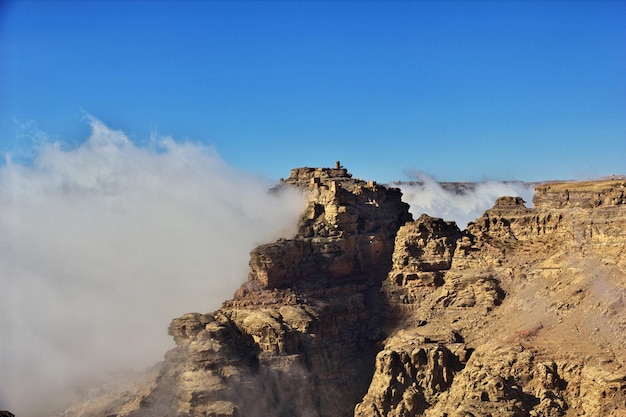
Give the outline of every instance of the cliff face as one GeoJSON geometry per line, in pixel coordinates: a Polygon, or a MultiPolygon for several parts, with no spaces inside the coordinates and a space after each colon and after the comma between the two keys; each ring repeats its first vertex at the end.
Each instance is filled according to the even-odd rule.
{"type": "Polygon", "coordinates": [[[521,198],[503,197],[463,233],[443,221],[425,216],[402,227],[397,235],[393,269],[382,286],[396,316],[395,329],[386,340],[376,359],[376,369],[368,392],[356,408],[357,416],[602,416],[624,416],[626,412],[626,312],[623,305],[626,294],[626,206],[624,200],[626,181],[545,184],[537,187],[533,208],[526,208],[521,198]],[[427,269],[435,269],[438,279],[422,278],[427,269]]]}
{"type": "Polygon", "coordinates": [[[626,408],[626,215],[625,182],[561,183],[538,185],[533,208],[526,208],[521,198],[504,197],[463,232],[453,223],[423,215],[413,222],[399,190],[352,178],[345,169],[296,168],[281,186],[299,186],[308,196],[296,237],[260,246],[251,252],[249,279],[219,311],[207,314],[187,314],[174,320],[168,329],[178,346],[166,354],[165,361],[134,384],[92,399],[67,410],[65,416],[476,416],[621,416],[626,408]]]}
{"type": "Polygon", "coordinates": [[[373,372],[374,360],[382,334],[386,308],[380,293],[380,286],[391,266],[394,238],[399,227],[412,219],[399,190],[355,179],[344,168],[328,169],[301,168],[292,170],[290,177],[282,182],[281,187],[300,187],[308,199],[295,238],[259,246],[251,252],[249,279],[219,311],[208,314],[188,314],[174,320],[168,329],[178,346],[168,353],[161,367],[132,393],[124,391],[113,400],[94,399],[88,407],[69,409],[65,415],[186,416],[352,416],[355,405],[366,391],[373,372]]]}
{"type": "Polygon", "coordinates": [[[283,185],[299,186],[307,191],[308,203],[300,222],[298,235],[294,238],[260,246],[251,252],[249,286],[258,289],[278,288],[290,286],[298,286],[303,282],[323,287],[349,281],[364,282],[385,275],[389,268],[390,256],[393,250],[393,239],[398,228],[412,217],[408,214],[408,205],[402,202],[400,190],[379,186],[375,183],[354,179],[344,168],[328,169],[301,168],[292,170],[290,177],[283,181],[283,185]]]}

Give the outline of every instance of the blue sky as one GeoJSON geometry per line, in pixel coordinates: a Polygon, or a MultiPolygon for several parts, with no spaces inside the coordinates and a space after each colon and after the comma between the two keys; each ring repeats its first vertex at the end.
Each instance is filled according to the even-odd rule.
{"type": "Polygon", "coordinates": [[[33,124],[50,136],[74,144],[88,139],[90,126],[86,112],[111,128],[123,131],[137,143],[146,143],[154,132],[182,141],[200,142],[214,147],[229,165],[275,178],[285,176],[295,166],[330,166],[338,159],[357,176],[380,181],[407,179],[406,170],[425,171],[440,180],[529,180],[589,178],[626,172],[626,2],[595,1],[413,2],[298,2],[40,1],[4,1],[0,5],[0,152],[18,155],[31,145],[25,124],[33,124]]]}
{"type": "MultiPolygon", "coordinates": [[[[173,342],[164,331],[170,319],[186,311],[212,311],[246,279],[249,251],[257,244],[292,235],[302,203],[298,196],[266,194],[272,182],[299,166],[331,166],[338,159],[356,176],[383,182],[408,178],[407,171],[420,171],[448,181],[578,179],[626,173],[626,2],[590,1],[411,2],[127,1],[0,1],[0,153],[10,155],[13,163],[0,161],[0,332],[8,342],[0,345],[0,368],[9,383],[0,382],[0,409],[10,409],[18,415],[44,416],[67,401],[65,392],[97,375],[131,365],[142,367],[159,360],[173,342]],[[121,354],[117,341],[135,337],[121,354]],[[65,146],[42,146],[42,140],[61,141],[65,146]],[[151,137],[165,146],[151,148],[151,137]]],[[[461,227],[492,205],[497,195],[523,195],[530,190],[486,182],[468,196],[449,195],[436,187],[402,187],[415,219],[423,212],[459,221],[461,227]]]]}

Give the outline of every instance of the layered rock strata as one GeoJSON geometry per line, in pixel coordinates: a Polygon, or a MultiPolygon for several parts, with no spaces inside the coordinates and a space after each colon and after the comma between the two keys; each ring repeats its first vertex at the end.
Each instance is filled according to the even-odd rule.
{"type": "Polygon", "coordinates": [[[626,185],[625,181],[603,181],[590,183],[553,183],[537,187],[533,208],[527,208],[520,197],[503,197],[462,233],[439,219],[422,218],[401,228],[396,239],[393,268],[383,286],[389,303],[397,314],[394,319],[396,330],[391,332],[376,360],[376,368],[368,393],[356,407],[355,416],[626,416],[626,249],[626,206],[623,198],[626,185]],[[436,264],[439,279],[405,279],[415,271],[426,269],[436,264]],[[432,229],[426,238],[414,238],[416,230],[432,229]]]}
{"type": "Polygon", "coordinates": [[[177,346],[138,383],[72,407],[64,416],[361,416],[445,416],[449,417],[514,416],[624,416],[626,408],[626,182],[622,180],[575,183],[555,183],[538,185],[532,208],[516,196],[498,198],[494,206],[462,232],[454,223],[424,215],[413,222],[398,190],[354,178],[340,165],[335,168],[298,168],[280,186],[301,188],[308,199],[295,237],[260,246],[251,252],[249,279],[216,313],[188,314],[174,320],[168,329],[177,346]]]}
{"type": "Polygon", "coordinates": [[[343,167],[331,168],[301,168],[292,170],[291,175],[282,181],[280,187],[298,187],[305,193],[306,201],[296,237],[259,246],[251,252],[249,279],[218,312],[206,314],[187,314],[173,321],[169,329],[178,347],[169,352],[155,377],[132,395],[127,393],[106,404],[107,408],[71,410],[64,415],[170,416],[352,416],[355,405],[366,391],[373,371],[375,357],[382,334],[385,306],[379,289],[390,268],[395,236],[399,227],[412,219],[398,189],[386,187],[354,178],[343,167]]]}
{"type": "Polygon", "coordinates": [[[401,202],[401,194],[398,189],[379,186],[374,181],[366,182],[352,178],[345,168],[330,169],[312,168],[301,168],[292,170],[290,177],[283,181],[283,185],[305,187],[308,199],[307,206],[301,218],[298,234],[295,238],[259,246],[251,252],[249,285],[255,289],[281,288],[299,284],[305,281],[326,286],[338,281],[351,281],[362,282],[386,274],[390,265],[390,256],[393,250],[393,240],[399,226],[411,218],[408,212],[408,204],[401,202]]]}

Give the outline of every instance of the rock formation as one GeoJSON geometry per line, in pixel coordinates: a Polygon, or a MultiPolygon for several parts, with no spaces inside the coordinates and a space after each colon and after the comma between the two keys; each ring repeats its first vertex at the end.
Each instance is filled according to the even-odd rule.
{"type": "Polygon", "coordinates": [[[137,382],[94,397],[68,409],[62,416],[300,416],[305,417],[368,416],[625,416],[626,401],[626,180],[579,183],[556,183],[537,185],[533,208],[527,208],[520,197],[504,197],[463,232],[453,223],[423,215],[413,222],[399,190],[356,179],[338,164],[335,168],[295,168],[279,187],[300,187],[308,199],[295,237],[259,246],[251,252],[249,279],[216,313],[191,313],[173,320],[168,330],[178,345],[137,382]]]}
{"type": "Polygon", "coordinates": [[[376,359],[376,369],[368,392],[356,407],[355,416],[626,416],[626,312],[623,305],[626,292],[626,207],[624,197],[626,181],[605,181],[584,183],[555,183],[537,186],[533,208],[526,208],[521,198],[501,197],[494,206],[462,233],[443,221],[425,216],[401,228],[396,238],[393,267],[383,287],[389,303],[396,312],[395,329],[386,340],[376,359]],[[428,269],[435,264],[440,279],[419,279],[421,270],[428,269]],[[417,230],[432,230],[423,238],[415,238],[417,230]]]}

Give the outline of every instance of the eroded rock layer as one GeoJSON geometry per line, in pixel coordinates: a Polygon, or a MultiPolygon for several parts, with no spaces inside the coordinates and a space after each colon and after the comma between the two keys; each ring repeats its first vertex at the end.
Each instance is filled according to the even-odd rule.
{"type": "Polygon", "coordinates": [[[178,346],[137,383],[69,408],[63,416],[362,416],[623,416],[626,408],[626,181],[557,183],[538,185],[532,209],[517,196],[504,197],[463,232],[453,223],[423,215],[413,222],[399,190],[355,179],[339,165],[335,168],[297,168],[280,186],[301,188],[308,199],[295,237],[260,246],[251,252],[249,280],[216,312],[206,314],[190,313],[172,321],[169,331],[178,346]]]}
{"type": "Polygon", "coordinates": [[[104,402],[106,408],[70,410],[65,415],[172,416],[352,416],[355,405],[365,394],[373,372],[374,359],[383,336],[385,304],[379,289],[390,268],[395,236],[399,227],[412,219],[398,189],[386,187],[354,178],[343,168],[302,168],[293,170],[280,186],[302,188],[307,200],[296,237],[259,246],[251,252],[249,279],[219,311],[207,314],[188,314],[174,320],[168,329],[178,346],[167,354],[164,363],[151,381],[133,394],[125,393],[112,402],[104,402]]]}
{"type": "Polygon", "coordinates": [[[503,197],[461,234],[450,226],[443,233],[444,221],[423,217],[401,228],[396,239],[393,268],[382,286],[396,315],[396,328],[385,341],[383,350],[378,354],[376,368],[368,393],[356,407],[355,416],[606,416],[626,416],[626,312],[623,305],[626,292],[626,207],[624,197],[625,181],[602,181],[590,183],[547,184],[537,187],[534,208],[526,208],[521,198],[503,197]],[[421,271],[433,264],[434,259],[439,279],[419,279],[421,271]],[[432,229],[427,238],[415,239],[413,230],[432,229]]]}

